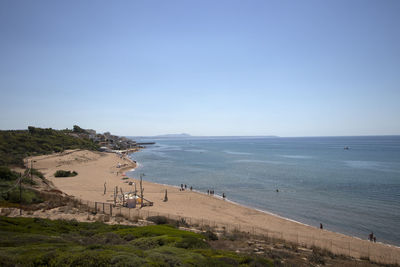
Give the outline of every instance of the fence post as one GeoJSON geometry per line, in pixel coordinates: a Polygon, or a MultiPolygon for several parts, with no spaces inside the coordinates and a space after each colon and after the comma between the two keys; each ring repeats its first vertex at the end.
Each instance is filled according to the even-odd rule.
{"type": "Polygon", "coordinates": [[[112,204],[110,204],[110,216],[112,216],[112,204]]]}
{"type": "Polygon", "coordinates": [[[105,203],[103,203],[103,215],[105,212],[105,203]]]}
{"type": "Polygon", "coordinates": [[[95,202],[95,210],[97,214],[97,202],[95,202]]]}

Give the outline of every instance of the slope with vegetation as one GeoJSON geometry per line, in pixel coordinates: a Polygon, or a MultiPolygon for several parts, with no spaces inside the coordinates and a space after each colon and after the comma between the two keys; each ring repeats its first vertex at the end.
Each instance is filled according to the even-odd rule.
{"type": "Polygon", "coordinates": [[[50,154],[54,152],[60,152],[67,149],[81,149],[96,150],[100,147],[91,140],[85,137],[85,135],[79,135],[83,130],[78,126],[74,126],[74,130],[64,129],[66,130],[56,130],[49,128],[45,129],[32,127],[31,126],[26,130],[16,130],[0,131],[0,166],[8,166],[12,165],[17,166],[23,166],[23,159],[28,156],[37,155],[50,154]]]}
{"type": "Polygon", "coordinates": [[[203,235],[180,230],[168,225],[156,225],[141,227],[134,227],[119,225],[107,225],[103,223],[79,223],[75,221],[51,220],[35,218],[14,218],[0,217],[0,235],[5,238],[0,239],[0,266],[7,266],[99,266],[230,266],[272,266],[272,262],[264,258],[239,254],[234,252],[212,249],[203,235]]]}

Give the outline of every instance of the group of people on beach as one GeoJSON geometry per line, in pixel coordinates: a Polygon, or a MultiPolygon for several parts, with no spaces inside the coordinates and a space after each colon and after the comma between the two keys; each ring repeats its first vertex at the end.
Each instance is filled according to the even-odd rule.
{"type": "MultiPolygon", "coordinates": [[[[187,190],[187,185],[185,184],[181,184],[180,191],[184,191],[187,190]]],[[[190,185],[190,191],[194,190],[193,189],[192,185],[191,187],[190,185]]]]}
{"type": "Polygon", "coordinates": [[[373,232],[372,231],[369,235],[369,241],[377,243],[376,242],[376,235],[375,237],[373,232]]]}
{"type": "MultiPolygon", "coordinates": [[[[207,194],[213,196],[214,194],[214,190],[207,190],[207,194]]],[[[222,193],[222,198],[225,199],[226,197],[225,193],[222,193]]]]}

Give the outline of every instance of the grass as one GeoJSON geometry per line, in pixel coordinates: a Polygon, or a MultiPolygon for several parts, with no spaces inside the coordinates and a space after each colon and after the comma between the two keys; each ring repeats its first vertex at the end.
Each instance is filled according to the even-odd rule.
{"type": "Polygon", "coordinates": [[[32,218],[16,218],[0,217],[0,266],[13,266],[17,265],[26,266],[108,266],[112,265],[119,266],[261,266],[272,266],[272,262],[268,259],[252,256],[238,254],[230,251],[216,250],[211,248],[202,235],[177,229],[169,225],[156,225],[141,227],[136,227],[117,225],[107,225],[99,222],[91,223],[79,223],[75,221],[52,220],[32,218]]]}

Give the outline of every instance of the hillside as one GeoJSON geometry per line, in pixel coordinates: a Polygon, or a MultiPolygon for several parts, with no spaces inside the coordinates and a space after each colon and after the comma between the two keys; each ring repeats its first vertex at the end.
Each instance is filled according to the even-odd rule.
{"type": "Polygon", "coordinates": [[[67,149],[81,149],[96,150],[100,147],[91,140],[85,137],[85,135],[76,131],[80,127],[74,127],[75,131],[66,129],[67,130],[56,130],[49,128],[45,129],[32,127],[28,127],[28,130],[16,130],[0,131],[0,166],[4,165],[8,166],[12,165],[17,166],[23,166],[23,160],[25,157],[35,155],[50,154],[54,152],[60,152],[67,149]]]}

